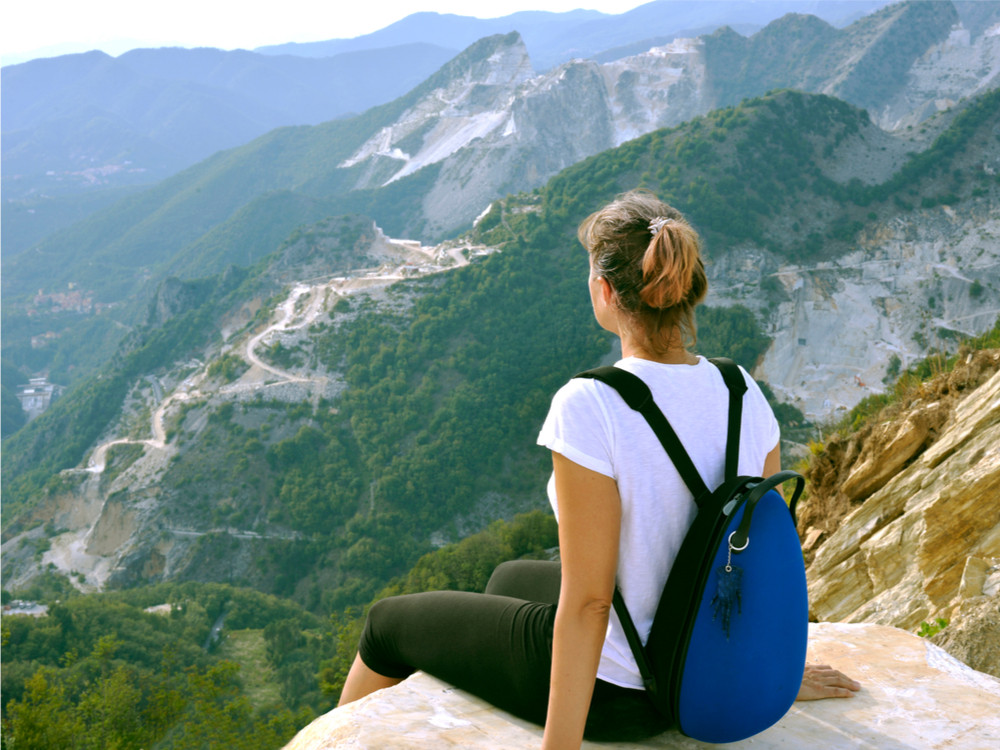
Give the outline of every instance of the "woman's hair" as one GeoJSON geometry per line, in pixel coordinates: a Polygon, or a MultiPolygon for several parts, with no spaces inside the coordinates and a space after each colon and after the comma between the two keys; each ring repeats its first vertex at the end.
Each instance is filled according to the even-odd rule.
{"type": "Polygon", "coordinates": [[[707,280],[700,252],[700,241],[696,232],[679,212],[647,191],[635,190],[624,194],[583,221],[579,228],[578,237],[589,253],[595,274],[606,279],[616,294],[618,305],[639,324],[639,332],[645,333],[645,344],[656,354],[668,349],[674,330],[679,328],[684,345],[693,345],[696,339],[695,308],[707,294],[707,280]]]}

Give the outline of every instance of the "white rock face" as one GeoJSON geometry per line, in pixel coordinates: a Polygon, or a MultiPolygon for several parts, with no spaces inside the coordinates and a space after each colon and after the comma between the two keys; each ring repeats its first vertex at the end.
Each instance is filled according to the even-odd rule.
{"type": "Polygon", "coordinates": [[[667,45],[650,49],[645,53],[604,64],[600,67],[605,81],[615,129],[615,146],[653,130],[678,124],[703,113],[712,107],[705,99],[704,84],[706,75],[702,42],[696,39],[677,39],[667,45]]]}
{"type": "MultiPolygon", "coordinates": [[[[341,168],[351,167],[375,157],[385,157],[399,162],[393,174],[381,184],[387,184],[427,166],[441,161],[478,138],[483,138],[509,122],[513,94],[521,84],[534,76],[525,45],[518,39],[516,43],[502,45],[486,59],[474,62],[458,75],[432,91],[399,117],[393,125],[383,128],[365,143],[356,153],[341,164],[341,168]],[[400,148],[399,143],[407,143],[406,151],[400,148]]],[[[370,178],[363,180],[359,187],[378,187],[370,178]]]]}
{"type": "Polygon", "coordinates": [[[672,126],[712,109],[702,96],[705,69],[701,42],[684,38],[642,54],[603,65],[576,59],[542,75],[533,75],[525,44],[519,39],[499,47],[488,59],[473,62],[465,71],[427,94],[390,125],[379,130],[339,167],[364,166],[356,187],[369,188],[389,184],[423,168],[444,162],[442,172],[424,201],[424,212],[432,231],[450,229],[472,219],[499,194],[533,188],[554,173],[582,159],[657,128],[672,126]]]}
{"type": "Polygon", "coordinates": [[[949,108],[963,98],[994,88],[1000,80],[1000,24],[996,24],[972,41],[968,30],[959,25],[952,30],[947,40],[935,45],[917,60],[909,72],[905,89],[879,111],[870,113],[874,122],[884,129],[895,130],[916,124],[938,112],[949,108]]]}
{"type": "Polygon", "coordinates": [[[722,264],[710,269],[711,304],[744,304],[768,318],[767,335],[774,340],[755,375],[767,381],[782,400],[794,404],[812,420],[834,418],[869,394],[883,392],[883,381],[890,359],[897,355],[903,368],[926,355],[928,347],[947,345],[942,328],[970,337],[989,329],[1000,314],[1000,219],[993,210],[966,203],[958,206],[911,212],[871,229],[860,239],[857,250],[836,260],[810,266],[782,265],[763,251],[737,248],[722,264]],[[771,275],[780,282],[788,298],[769,314],[764,309],[765,296],[758,285],[771,275]]]}
{"type": "MultiPolygon", "coordinates": [[[[969,669],[937,647],[909,633],[889,627],[822,623],[810,626],[809,662],[830,664],[863,683],[861,691],[852,698],[796,704],[780,722],[760,734],[725,747],[759,750],[814,748],[829,750],[868,748],[883,750],[964,748],[985,750],[1000,744],[1000,680],[969,669]]],[[[417,673],[399,686],[378,692],[344,708],[333,710],[304,728],[284,750],[381,749],[438,748],[538,748],[542,728],[515,718],[426,674],[417,673]]],[[[583,748],[713,748],[672,731],[641,743],[584,743],[583,748]]]]}
{"type": "MultiPolygon", "coordinates": [[[[491,201],[506,194],[533,189],[568,165],[657,129],[677,125],[719,107],[719,98],[708,78],[703,40],[679,39],[641,54],[602,64],[589,60],[574,60],[536,76],[521,38],[511,35],[497,42],[497,48],[488,56],[469,55],[466,65],[408,109],[394,123],[375,132],[341,167],[359,167],[356,188],[373,188],[398,180],[430,165],[443,165],[423,203],[427,236],[446,233],[472,221],[491,201]]],[[[974,39],[960,27],[917,60],[906,75],[906,84],[871,116],[882,129],[894,130],[918,123],[964,98],[994,87],[1000,74],[1000,36],[991,29],[974,39]]],[[[851,58],[838,68],[816,70],[805,89],[837,95],[837,86],[859,60],[851,58]]]]}

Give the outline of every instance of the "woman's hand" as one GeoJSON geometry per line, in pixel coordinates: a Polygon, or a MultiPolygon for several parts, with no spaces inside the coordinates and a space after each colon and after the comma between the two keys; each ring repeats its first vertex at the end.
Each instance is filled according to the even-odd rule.
{"type": "Polygon", "coordinates": [[[860,684],[837,670],[827,665],[814,665],[806,664],[801,686],[796,701],[816,700],[828,698],[846,698],[853,697],[854,692],[860,690],[860,684]]]}

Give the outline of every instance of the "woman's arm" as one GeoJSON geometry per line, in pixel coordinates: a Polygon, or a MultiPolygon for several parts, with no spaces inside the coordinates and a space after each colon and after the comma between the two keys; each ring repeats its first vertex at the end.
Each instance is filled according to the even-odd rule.
{"type": "Polygon", "coordinates": [[[781,467],[780,442],[766,455],[762,475],[765,478],[770,476],[780,471],[781,467]]]}
{"type": "Polygon", "coordinates": [[[616,482],[611,478],[580,466],[558,453],[552,453],[559,513],[559,533],[562,580],[554,628],[550,695],[542,748],[546,750],[580,747],[610,613],[617,566],[621,516],[621,503],[616,482]]]}
{"type": "MultiPolygon", "coordinates": [[[[850,697],[860,689],[860,684],[832,667],[825,665],[814,665],[806,664],[802,683],[796,701],[816,700],[836,697],[841,698],[850,697]]],[[[762,474],[765,478],[781,471],[780,442],[767,455],[762,474]]],[[[780,485],[777,489],[783,495],[780,485]]]]}

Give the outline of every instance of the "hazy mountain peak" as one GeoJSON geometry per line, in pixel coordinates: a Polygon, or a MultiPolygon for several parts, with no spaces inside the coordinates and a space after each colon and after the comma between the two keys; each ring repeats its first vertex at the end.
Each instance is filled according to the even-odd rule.
{"type": "Polygon", "coordinates": [[[533,72],[527,50],[519,33],[484,37],[447,64],[420,89],[421,96],[396,122],[379,130],[340,166],[345,169],[370,159],[374,160],[362,179],[367,183],[388,183],[443,160],[477,138],[481,138],[506,124],[516,88],[532,78],[533,72]]]}
{"type": "Polygon", "coordinates": [[[436,87],[441,87],[455,81],[474,82],[486,85],[500,85],[520,82],[529,78],[533,75],[530,58],[520,34],[516,31],[506,34],[500,34],[484,37],[471,45],[441,68],[439,72],[428,81],[436,87]]]}

